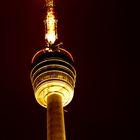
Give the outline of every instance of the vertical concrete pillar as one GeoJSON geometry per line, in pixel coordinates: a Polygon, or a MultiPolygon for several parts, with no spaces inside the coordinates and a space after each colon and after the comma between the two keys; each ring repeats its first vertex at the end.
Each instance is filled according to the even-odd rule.
{"type": "Polygon", "coordinates": [[[62,102],[62,96],[57,94],[52,94],[47,97],[47,140],[66,140],[65,129],[64,118],[64,114],[62,102]]]}

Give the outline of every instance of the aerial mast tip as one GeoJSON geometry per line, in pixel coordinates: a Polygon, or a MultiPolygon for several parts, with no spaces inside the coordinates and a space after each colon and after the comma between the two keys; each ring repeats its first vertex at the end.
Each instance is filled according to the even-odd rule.
{"type": "Polygon", "coordinates": [[[52,0],[46,0],[46,5],[47,11],[46,16],[44,21],[45,27],[45,41],[47,42],[47,46],[53,45],[58,38],[57,29],[57,20],[55,14],[54,5],[54,1],[52,0]]]}

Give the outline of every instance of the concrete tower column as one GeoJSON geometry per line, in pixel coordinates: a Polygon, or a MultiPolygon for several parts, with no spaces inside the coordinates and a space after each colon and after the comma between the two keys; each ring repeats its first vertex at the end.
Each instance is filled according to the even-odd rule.
{"type": "Polygon", "coordinates": [[[66,140],[65,129],[64,118],[64,114],[62,102],[62,95],[57,94],[53,93],[55,94],[50,94],[47,98],[47,140],[66,140]]]}

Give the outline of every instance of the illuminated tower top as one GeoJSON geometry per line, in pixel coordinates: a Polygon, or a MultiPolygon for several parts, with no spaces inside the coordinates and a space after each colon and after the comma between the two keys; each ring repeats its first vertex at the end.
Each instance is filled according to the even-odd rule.
{"type": "Polygon", "coordinates": [[[39,104],[47,108],[47,100],[48,96],[53,94],[57,94],[61,95],[62,99],[62,103],[64,107],[65,106],[70,103],[72,99],[74,94],[74,90],[76,78],[76,72],[74,66],[73,58],[69,52],[64,49],[60,48],[55,50],[47,49],[43,49],[36,53],[33,58],[32,61],[31,79],[31,80],[35,94],[36,99],[39,104]]]}
{"type": "Polygon", "coordinates": [[[36,99],[40,105],[47,108],[47,100],[49,95],[55,94],[59,94],[62,98],[62,105],[65,106],[70,103],[73,97],[76,78],[76,72],[74,67],[74,63],[72,55],[66,50],[59,47],[55,42],[58,37],[57,36],[57,21],[55,16],[54,1],[52,0],[46,0],[46,9],[47,7],[46,16],[44,21],[45,29],[45,38],[46,44],[45,48],[37,52],[34,56],[32,60],[31,80],[32,84],[35,94],[36,99]]]}

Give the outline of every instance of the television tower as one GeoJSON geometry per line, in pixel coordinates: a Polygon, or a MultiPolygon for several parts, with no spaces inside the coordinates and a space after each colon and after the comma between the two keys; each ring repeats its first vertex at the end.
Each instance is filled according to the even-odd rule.
{"type": "Polygon", "coordinates": [[[56,44],[56,40],[58,40],[57,25],[57,21],[55,13],[55,8],[54,1],[52,0],[46,0],[46,16],[44,20],[45,32],[45,44],[44,49],[42,49],[35,54],[32,59],[31,70],[30,76],[35,96],[36,99],[39,104],[44,107],[47,108],[47,140],[66,140],[65,130],[64,115],[63,107],[69,104],[71,101],[73,97],[76,78],[76,72],[74,67],[74,63],[72,55],[66,50],[62,48],[60,48],[60,44],[56,44]]]}

